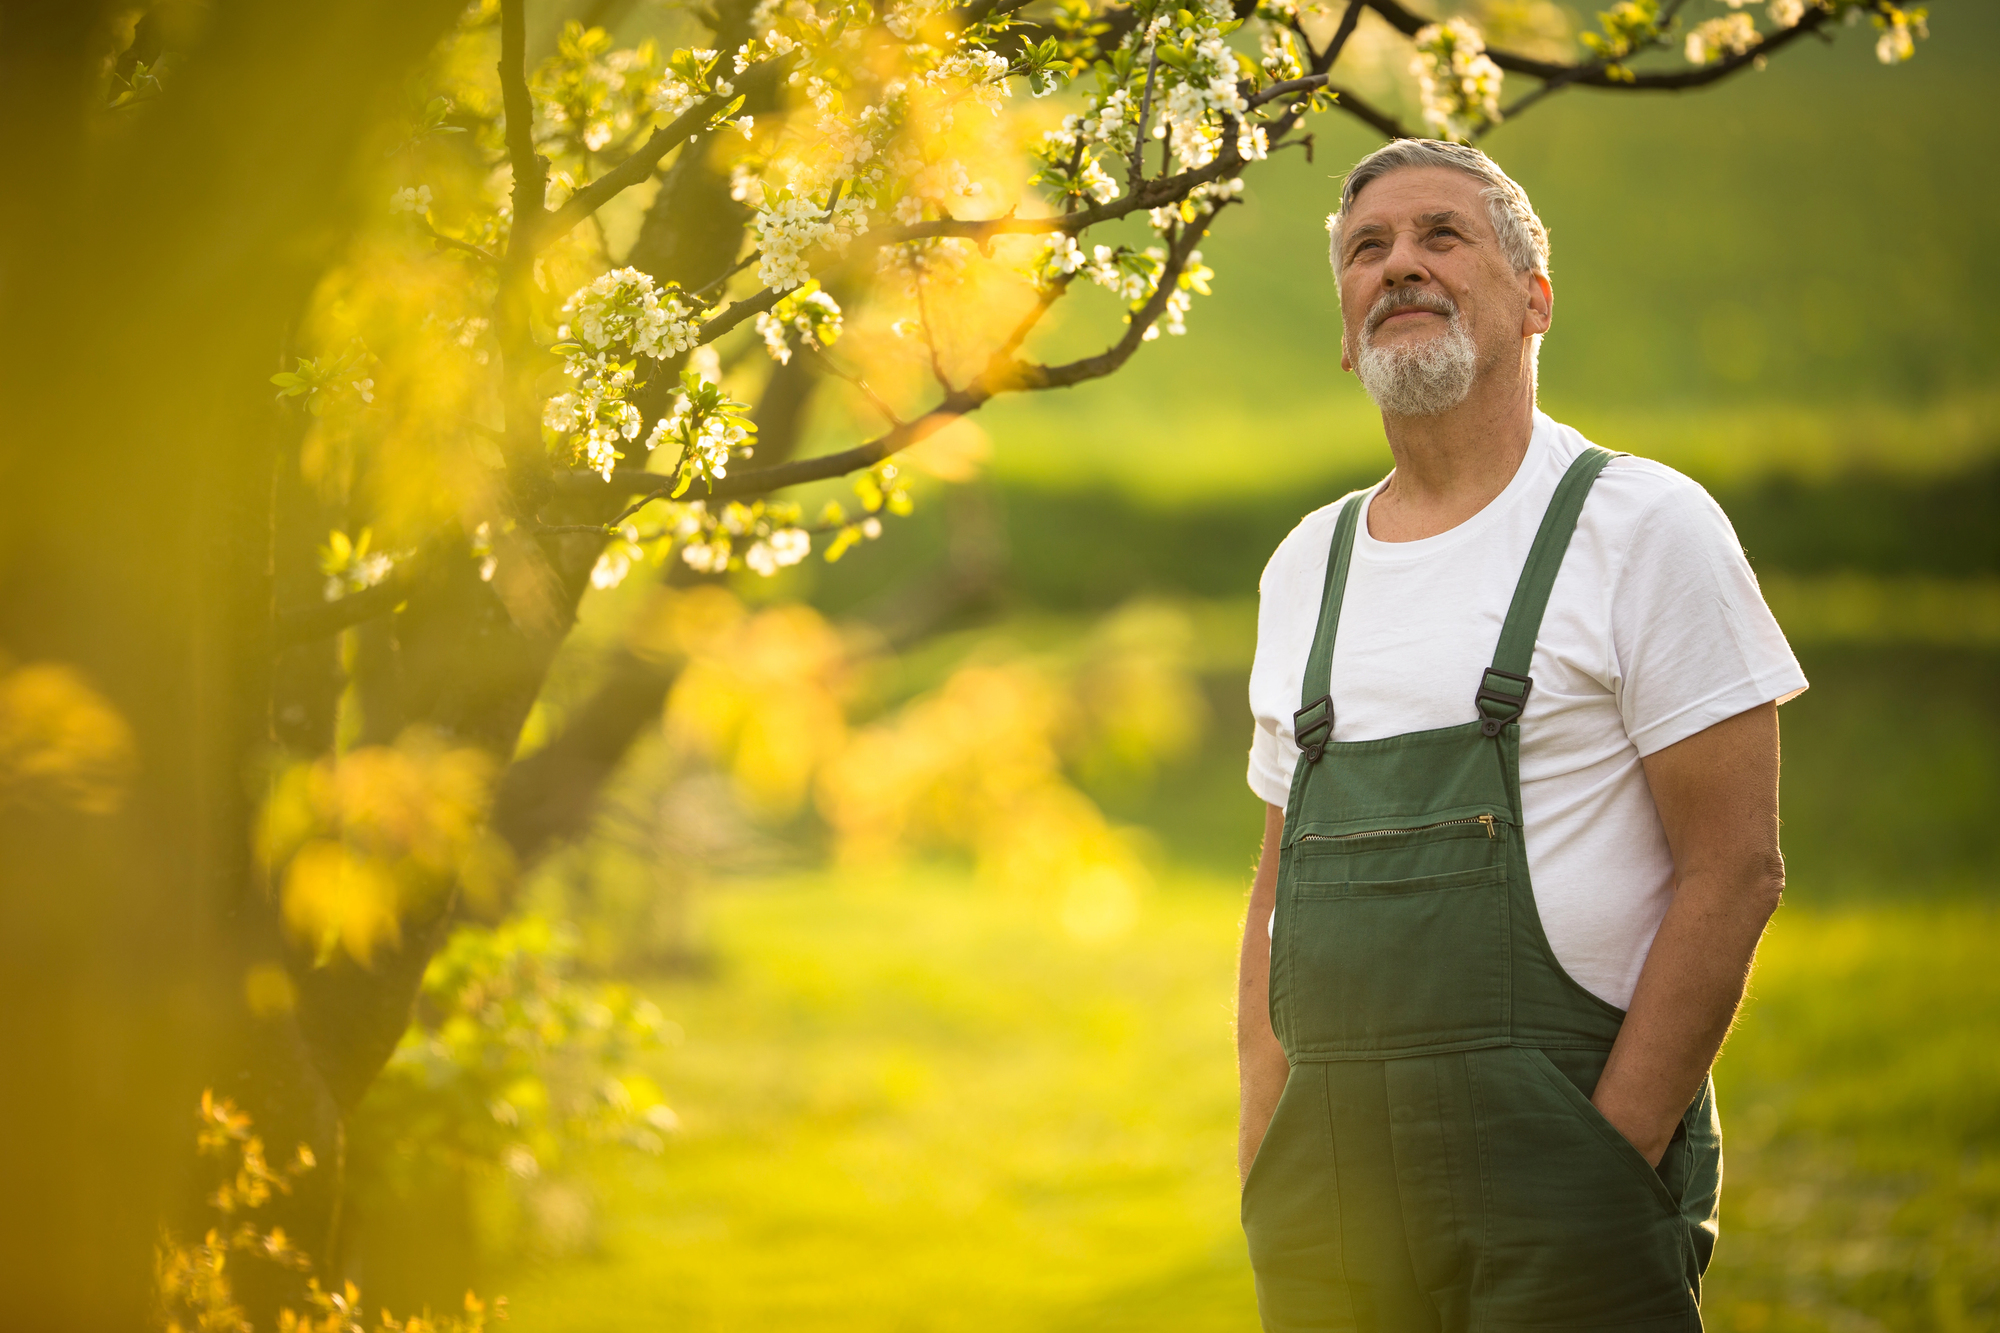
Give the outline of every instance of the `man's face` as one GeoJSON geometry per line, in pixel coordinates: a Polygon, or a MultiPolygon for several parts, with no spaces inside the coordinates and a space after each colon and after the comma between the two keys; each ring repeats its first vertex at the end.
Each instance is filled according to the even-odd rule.
{"type": "Polygon", "coordinates": [[[1501,248],[1477,179],[1443,166],[1395,169],[1365,186],[1348,211],[1336,262],[1343,317],[1342,368],[1352,370],[1362,347],[1391,358],[1413,354],[1418,346],[1449,335],[1454,311],[1476,351],[1478,373],[1518,365],[1522,337],[1547,330],[1552,296],[1545,277],[1515,272],[1501,248]]]}

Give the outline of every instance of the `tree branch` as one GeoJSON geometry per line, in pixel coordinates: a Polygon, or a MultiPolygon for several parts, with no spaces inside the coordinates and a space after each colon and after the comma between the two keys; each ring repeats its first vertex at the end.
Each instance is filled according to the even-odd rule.
{"type": "Polygon", "coordinates": [[[443,247],[467,253],[497,267],[501,262],[499,258],[481,247],[440,233],[425,219],[423,223],[431,239],[443,247]]]}
{"type": "Polygon", "coordinates": [[[1364,0],[1351,0],[1335,33],[1324,50],[1314,58],[1314,68],[1328,72],[1337,61],[1345,46],[1356,30],[1364,7],[1364,0]]]}
{"type": "Polygon", "coordinates": [[[501,0],[501,52],[498,69],[503,94],[504,132],[512,173],[513,234],[510,238],[509,257],[517,260],[534,246],[535,223],[544,216],[547,164],[533,149],[533,104],[526,73],[525,0],[501,0]]]}
{"type": "MultiPolygon", "coordinates": [[[[996,356],[984,373],[966,387],[948,392],[932,409],[870,441],[846,450],[771,467],[740,471],[715,481],[706,493],[688,499],[721,500],[761,495],[803,484],[836,478],[883,461],[1004,393],[1068,387],[1114,373],[1129,360],[1166,307],[1187,261],[1221,206],[1186,227],[1171,248],[1152,297],[1132,316],[1125,335],[1102,354],[1051,367],[996,356]]],[[[670,490],[677,480],[672,475],[636,472],[614,472],[611,485],[629,493],[670,490]]],[[[1050,295],[1018,330],[1021,339],[1056,297],[1050,295]]]]}
{"type": "Polygon", "coordinates": [[[822,348],[815,343],[802,340],[804,350],[832,374],[851,385],[865,397],[870,403],[892,426],[903,424],[902,419],[892,406],[859,375],[845,370],[822,348]]]}
{"type": "Polygon", "coordinates": [[[953,386],[945,372],[928,311],[927,284],[920,276],[915,284],[919,313],[919,326],[926,347],[933,376],[941,389],[948,395],[953,392],[953,386]]]}
{"type": "Polygon", "coordinates": [[[962,26],[968,27],[998,15],[1009,14],[1026,7],[1033,0],[974,0],[974,2],[965,6],[954,15],[947,13],[946,18],[958,17],[962,26]]]}
{"type": "MultiPolygon", "coordinates": [[[[547,217],[537,236],[538,248],[561,237],[624,190],[647,180],[668,152],[704,131],[713,117],[734,99],[712,92],[666,125],[655,130],[638,150],[579,191],[547,217]]],[[[755,64],[736,84],[736,93],[749,97],[769,90],[787,59],[780,57],[755,64]]]]}
{"type": "Polygon", "coordinates": [[[1154,291],[1142,307],[1132,315],[1125,335],[1112,347],[1097,355],[1052,367],[1016,362],[1012,368],[991,367],[981,382],[994,384],[989,397],[999,392],[1068,387],[1114,373],[1131,357],[1165,309],[1186,264],[1215,217],[1229,201],[1224,201],[1186,226],[1171,247],[1154,291]]]}
{"type": "MultiPolygon", "coordinates": [[[[1485,53],[1502,69],[1566,86],[1585,86],[1617,91],[1681,91],[1713,84],[1761,58],[1766,58],[1809,32],[1819,29],[1831,16],[1828,11],[1812,6],[1797,24],[1768,36],[1743,52],[1710,66],[1674,72],[1631,72],[1630,78],[1615,77],[1608,72],[1610,61],[1567,65],[1538,60],[1490,47],[1485,53]]],[[[1407,37],[1436,21],[1410,11],[1395,0],[1363,0],[1372,9],[1407,37]]]]}
{"type": "Polygon", "coordinates": [[[1133,148],[1128,163],[1128,191],[1136,192],[1144,180],[1143,158],[1153,90],[1159,61],[1157,41],[1148,43],[1149,56],[1147,73],[1133,148]]]}
{"type": "Polygon", "coordinates": [[[1349,90],[1329,85],[1329,90],[1335,93],[1337,99],[1335,108],[1361,121],[1389,139],[1404,139],[1418,137],[1393,117],[1377,109],[1349,90]]]}
{"type": "Polygon", "coordinates": [[[706,345],[725,334],[748,318],[769,311],[786,293],[767,287],[752,296],[733,303],[703,323],[697,334],[696,346],[706,345]]]}
{"type": "Polygon", "coordinates": [[[274,620],[273,647],[280,649],[296,646],[322,638],[389,612],[408,598],[416,581],[413,559],[398,563],[380,583],[335,600],[280,612],[274,620]]]}

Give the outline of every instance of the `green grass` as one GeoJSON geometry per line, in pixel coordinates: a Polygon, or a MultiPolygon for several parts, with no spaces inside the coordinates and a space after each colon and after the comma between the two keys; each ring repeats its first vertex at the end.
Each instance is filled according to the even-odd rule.
{"type": "Polygon", "coordinates": [[[2000,918],[1990,906],[1861,907],[1822,914],[1781,914],[1765,948],[1748,1013],[1729,1046],[1718,1077],[1727,1155],[1723,1237],[1708,1305],[1712,1326],[1729,1331],[1879,1328],[1944,1331],[2000,1328],[2000,970],[1993,965],[2000,918]]]}
{"type": "Polygon", "coordinates": [[[665,1156],[604,1182],[606,1257],[506,1284],[520,1327],[539,1329],[870,1329],[1245,1328],[1251,1296],[1235,1225],[1230,1020],[1233,896],[1207,887],[1150,894],[1129,933],[1111,941],[1079,941],[1063,930],[1060,904],[992,894],[955,878],[920,877],[868,884],[816,878],[721,896],[709,903],[709,929],[723,969],[716,981],[667,984],[657,997],[689,1034],[663,1071],[687,1130],[665,1156]]]}
{"type": "MultiPolygon", "coordinates": [[[[1229,1003],[1240,886],[1219,878],[1169,884],[1145,896],[1126,934],[1089,942],[1065,931],[1060,903],[987,890],[936,872],[872,880],[819,876],[717,893],[702,905],[715,976],[659,983],[656,994],[687,1035],[661,1062],[686,1129],[663,1157],[624,1163],[598,1180],[601,1244],[597,1256],[493,1275],[485,1287],[509,1293],[517,1327],[541,1330],[1254,1330],[1254,1305],[1236,1219],[1229,1003]]],[[[2000,1328],[2000,971],[2000,916],[1987,907],[1931,905],[1784,912],[1772,930],[1749,1009],[1720,1071],[1728,1155],[1724,1237],[1709,1289],[1710,1327],[1727,1330],[2000,1328]]]]}

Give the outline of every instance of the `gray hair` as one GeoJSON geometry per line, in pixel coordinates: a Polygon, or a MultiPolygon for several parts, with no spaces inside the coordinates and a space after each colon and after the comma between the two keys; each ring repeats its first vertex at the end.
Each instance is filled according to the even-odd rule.
{"type": "Polygon", "coordinates": [[[1526,191],[1479,149],[1454,143],[1422,139],[1402,139],[1391,142],[1362,159],[1347,175],[1343,188],[1340,210],[1329,217],[1330,259],[1337,275],[1340,263],[1342,222],[1362,189],[1385,174],[1405,167],[1443,167],[1461,172],[1484,183],[1482,195],[1503,252],[1517,272],[1549,273],[1549,242],[1547,229],[1534,211],[1526,191]]]}

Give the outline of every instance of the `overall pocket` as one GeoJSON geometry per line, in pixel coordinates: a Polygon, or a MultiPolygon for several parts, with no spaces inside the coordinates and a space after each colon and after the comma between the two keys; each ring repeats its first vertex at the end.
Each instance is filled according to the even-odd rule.
{"type": "Polygon", "coordinates": [[[1495,1328],[1604,1327],[1697,1320],[1697,1297],[1689,1278],[1689,1242],[1678,1204],[1654,1169],[1541,1050],[1508,1047],[1471,1056],[1484,1180],[1486,1260],[1495,1328]]]}
{"type": "Polygon", "coordinates": [[[1495,863],[1394,878],[1358,878],[1437,858],[1434,848],[1429,856],[1328,855],[1295,854],[1283,892],[1290,899],[1281,918],[1290,1030],[1298,1055],[1381,1055],[1441,1049],[1505,1038],[1508,1030],[1509,967],[1509,899],[1506,867],[1472,842],[1443,849],[1451,857],[1477,856],[1495,863]]]}

